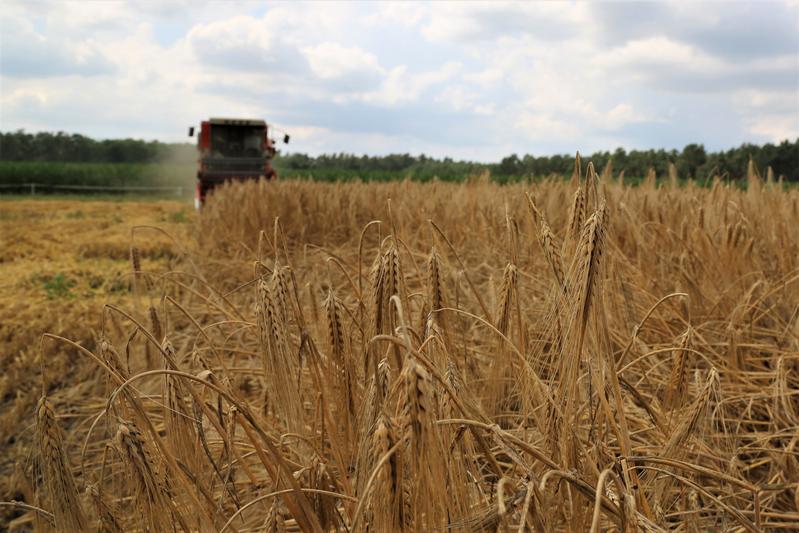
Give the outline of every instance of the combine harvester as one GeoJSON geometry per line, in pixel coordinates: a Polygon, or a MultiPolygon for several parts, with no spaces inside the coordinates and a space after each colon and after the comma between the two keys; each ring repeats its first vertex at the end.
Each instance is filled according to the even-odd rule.
{"type": "MultiPolygon", "coordinates": [[[[246,119],[212,118],[201,123],[198,138],[198,166],[195,199],[195,207],[199,209],[204,203],[208,192],[228,180],[275,179],[277,175],[270,162],[276,154],[275,141],[269,137],[269,127],[264,120],[246,119]]],[[[193,138],[195,127],[189,127],[189,136],[193,138]]],[[[284,134],[283,143],[289,143],[289,135],[284,134]]]]}

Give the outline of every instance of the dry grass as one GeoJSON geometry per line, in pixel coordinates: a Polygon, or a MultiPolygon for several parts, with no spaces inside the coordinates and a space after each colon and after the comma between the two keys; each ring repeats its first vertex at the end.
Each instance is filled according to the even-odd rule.
{"type": "MultiPolygon", "coordinates": [[[[29,506],[17,506],[11,527],[68,528],[81,518],[106,531],[397,531],[765,530],[799,528],[799,209],[799,194],[752,177],[747,192],[718,183],[709,189],[653,182],[634,189],[589,169],[585,178],[501,187],[479,178],[465,184],[320,184],[297,182],[239,185],[223,189],[198,219],[196,237],[174,271],[137,266],[134,298],[102,311],[97,349],[85,349],[50,335],[42,343],[43,361],[50,366],[59,347],[73,346],[88,371],[83,383],[48,393],[48,400],[65,419],[66,439],[50,446],[54,464],[40,471],[22,469],[11,478],[29,506]],[[54,477],[82,492],[68,506],[47,496],[54,477]]],[[[45,415],[42,428],[58,427],[45,415]]]]}

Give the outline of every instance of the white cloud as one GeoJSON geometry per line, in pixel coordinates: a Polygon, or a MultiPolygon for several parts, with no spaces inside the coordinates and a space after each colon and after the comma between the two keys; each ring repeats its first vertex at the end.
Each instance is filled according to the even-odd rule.
{"type": "Polygon", "coordinates": [[[799,97],[797,91],[781,91],[749,89],[734,92],[731,99],[736,113],[740,118],[748,132],[757,139],[773,142],[778,142],[785,139],[794,139],[799,138],[799,114],[796,110],[799,106],[799,97]]]}
{"type": "Polygon", "coordinates": [[[605,125],[608,129],[613,130],[618,129],[628,124],[639,122],[644,122],[647,118],[633,109],[633,107],[628,104],[620,103],[610,109],[601,116],[600,119],[605,121],[605,125]]]}
{"type": "Polygon", "coordinates": [[[386,1],[375,4],[377,8],[374,12],[363,15],[360,19],[365,26],[394,26],[398,25],[408,28],[412,28],[418,25],[428,14],[428,9],[426,5],[416,2],[409,2],[386,1]]]}
{"type": "MultiPolygon", "coordinates": [[[[759,111],[766,110],[777,110],[782,111],[788,114],[792,108],[795,109],[799,95],[793,91],[771,91],[755,89],[744,89],[733,93],[732,97],[732,101],[735,106],[759,111]]],[[[795,116],[793,118],[799,121],[799,117],[795,116]]]]}
{"type": "Polygon", "coordinates": [[[291,128],[297,151],[412,151],[495,159],[512,152],[569,152],[616,146],[679,147],[690,142],[703,142],[710,148],[797,135],[799,116],[799,46],[791,29],[799,29],[796,5],[744,3],[683,6],[678,3],[625,3],[596,5],[580,2],[494,3],[283,3],[265,6],[249,2],[60,2],[5,2],[0,17],[2,127],[75,131],[102,137],[134,135],[181,141],[185,126],[212,114],[261,116],[291,128]]]}
{"type": "Polygon", "coordinates": [[[403,65],[391,69],[380,88],[363,96],[363,101],[381,105],[395,105],[402,102],[416,101],[426,89],[445,82],[453,78],[461,69],[461,64],[456,62],[445,63],[439,70],[416,73],[409,72],[408,67],[403,65]]]}
{"type": "Polygon", "coordinates": [[[444,88],[435,98],[435,101],[442,104],[450,107],[456,111],[469,111],[473,109],[478,98],[477,94],[465,88],[461,85],[455,85],[444,88]]]}
{"type": "Polygon", "coordinates": [[[724,65],[721,61],[705,55],[701,53],[692,46],[684,43],[672,40],[664,36],[656,36],[647,38],[629,41],[623,46],[609,51],[601,56],[602,63],[609,68],[644,68],[648,69],[668,67],[680,67],[694,69],[718,69],[724,65]]]}
{"type": "Polygon", "coordinates": [[[523,35],[533,38],[545,40],[565,39],[578,35],[582,26],[589,22],[585,6],[579,2],[495,2],[435,2],[431,4],[431,11],[422,28],[422,35],[433,41],[458,42],[489,41],[505,36],[514,36],[523,35]]]}
{"type": "Polygon", "coordinates": [[[29,88],[19,88],[14,90],[7,94],[0,95],[0,102],[4,106],[14,107],[21,106],[40,108],[46,105],[49,99],[47,90],[40,88],[31,87],[29,88]]]}
{"type": "Polygon", "coordinates": [[[763,138],[768,141],[776,143],[786,139],[795,139],[799,138],[799,121],[796,116],[792,116],[780,115],[774,116],[764,115],[746,122],[749,131],[753,134],[763,138]]]}
{"type": "Polygon", "coordinates": [[[463,85],[453,85],[444,86],[432,100],[438,104],[449,110],[459,113],[465,113],[486,116],[492,116],[496,111],[496,104],[492,101],[486,101],[484,97],[479,93],[463,85]]]}
{"type": "Polygon", "coordinates": [[[187,41],[200,62],[222,68],[234,70],[259,72],[269,68],[287,68],[297,57],[296,50],[289,46],[281,46],[278,33],[264,21],[248,16],[236,16],[230,18],[196,26],[188,32],[187,41]]]}
{"type": "Polygon", "coordinates": [[[136,22],[136,13],[124,2],[108,0],[101,2],[50,2],[48,12],[48,22],[53,25],[57,24],[66,33],[74,34],[89,33],[96,35],[110,35],[119,31],[123,31],[130,25],[136,22]]]}
{"type": "Polygon", "coordinates": [[[94,39],[83,37],[74,39],[62,34],[50,35],[42,35],[26,17],[23,11],[0,13],[0,65],[4,76],[33,78],[66,75],[95,75],[107,72],[111,67],[111,62],[101,47],[94,39]]]}
{"type": "Polygon", "coordinates": [[[527,110],[519,114],[513,125],[523,132],[526,139],[533,140],[538,140],[548,138],[575,138],[581,135],[581,129],[579,125],[569,120],[558,119],[550,114],[539,113],[535,111],[527,110]]]}
{"type": "Polygon", "coordinates": [[[472,73],[468,73],[464,75],[464,80],[478,85],[484,88],[486,88],[494,86],[501,81],[504,76],[502,69],[491,67],[484,70],[472,73]]]}
{"type": "Polygon", "coordinates": [[[376,56],[357,47],[348,47],[332,42],[325,42],[318,45],[303,48],[302,51],[307,59],[314,73],[322,79],[334,79],[349,75],[365,73],[372,74],[381,74],[385,72],[380,66],[376,56]]]}

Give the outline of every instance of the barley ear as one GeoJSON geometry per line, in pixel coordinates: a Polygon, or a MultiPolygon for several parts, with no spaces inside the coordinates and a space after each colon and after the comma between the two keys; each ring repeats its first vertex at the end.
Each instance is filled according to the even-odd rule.
{"type": "Polygon", "coordinates": [[[564,241],[562,245],[562,253],[564,257],[571,257],[580,238],[585,215],[585,194],[583,189],[579,187],[575,190],[569,214],[569,220],[564,241]]]}
{"type": "Polygon", "coordinates": [[[57,424],[54,411],[46,397],[42,396],[37,405],[36,419],[39,448],[39,459],[46,489],[55,520],[56,528],[60,531],[85,531],[87,527],[87,521],[73,475],[69,465],[63,441],[61,429],[57,424]]]}
{"type": "Polygon", "coordinates": [[[550,227],[546,220],[542,218],[541,223],[541,228],[539,236],[540,243],[557,283],[559,287],[564,287],[564,276],[562,260],[560,251],[556,243],[556,238],[552,232],[550,227]]]}
{"type": "Polygon", "coordinates": [[[164,337],[163,329],[157,311],[155,307],[151,305],[149,308],[149,314],[153,336],[155,337],[158,342],[162,342],[164,337]]]}
{"type": "Polygon", "coordinates": [[[130,246],[130,253],[132,268],[135,275],[138,276],[141,272],[141,264],[140,253],[139,249],[135,246],[130,246]]]}
{"type": "Polygon", "coordinates": [[[664,407],[669,410],[673,410],[683,404],[687,391],[687,380],[688,362],[690,359],[690,354],[693,331],[690,327],[681,337],[678,348],[674,351],[672,368],[667,388],[666,396],[664,402],[664,407]]]}
{"type": "Polygon", "coordinates": [[[579,187],[581,182],[582,174],[582,163],[581,156],[578,150],[575,157],[571,179],[571,187],[579,187]]]}
{"type": "Polygon", "coordinates": [[[117,517],[119,511],[115,507],[107,502],[101,495],[97,485],[92,484],[86,487],[86,493],[94,505],[95,511],[100,521],[98,531],[102,533],[123,533],[125,529],[117,517]]]}

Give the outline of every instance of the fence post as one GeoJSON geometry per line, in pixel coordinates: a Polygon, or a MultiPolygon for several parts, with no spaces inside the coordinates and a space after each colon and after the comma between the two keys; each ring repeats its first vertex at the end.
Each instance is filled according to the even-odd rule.
{"type": "Polygon", "coordinates": [[[36,185],[35,183],[29,183],[31,190],[31,195],[35,195],[36,185]]]}

